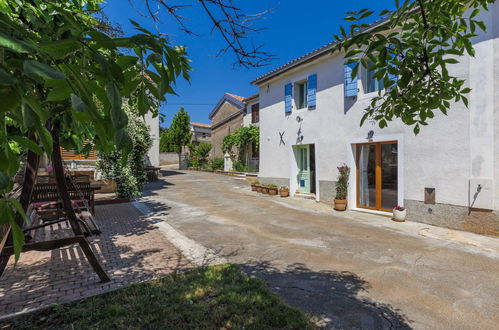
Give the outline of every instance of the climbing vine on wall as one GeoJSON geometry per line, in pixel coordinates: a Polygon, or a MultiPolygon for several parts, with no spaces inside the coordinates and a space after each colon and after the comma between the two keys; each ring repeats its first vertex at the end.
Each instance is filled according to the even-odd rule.
{"type": "Polygon", "coordinates": [[[233,151],[233,147],[237,147],[240,152],[250,145],[250,143],[255,144],[253,145],[259,146],[259,126],[250,125],[250,126],[240,128],[235,132],[228,135],[223,139],[222,148],[223,152],[225,153],[233,151]]]}

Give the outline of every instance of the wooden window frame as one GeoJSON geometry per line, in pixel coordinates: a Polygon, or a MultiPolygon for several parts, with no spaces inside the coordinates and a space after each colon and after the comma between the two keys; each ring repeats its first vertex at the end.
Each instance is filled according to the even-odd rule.
{"type": "MultiPolygon", "coordinates": [[[[381,156],[381,146],[384,144],[394,144],[394,143],[398,145],[398,141],[394,140],[390,141],[370,142],[356,144],[356,204],[357,208],[367,209],[371,210],[387,212],[392,212],[392,209],[385,209],[381,207],[382,203],[382,179],[381,156]],[[375,145],[375,174],[376,196],[376,207],[368,206],[364,206],[360,205],[360,152],[361,146],[366,145],[375,145]]],[[[399,165],[399,159],[397,159],[397,168],[399,165]]],[[[397,183],[400,178],[397,177],[397,183]]]]}
{"type": "Polygon", "coordinates": [[[256,103],[251,105],[251,122],[254,123],[258,123],[259,121],[259,103],[256,103]],[[256,111],[255,109],[256,107],[256,111]]]}

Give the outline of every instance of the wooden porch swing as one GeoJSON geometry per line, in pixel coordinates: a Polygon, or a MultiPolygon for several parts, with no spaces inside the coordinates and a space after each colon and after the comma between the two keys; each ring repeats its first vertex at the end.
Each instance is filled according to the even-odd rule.
{"type": "MultiPolygon", "coordinates": [[[[52,129],[53,144],[52,163],[55,175],[58,194],[62,208],[64,212],[64,217],[51,221],[43,221],[37,216],[36,211],[30,206],[37,177],[40,159],[40,156],[31,151],[28,152],[27,161],[24,174],[24,178],[19,199],[20,202],[27,215],[31,217],[31,223],[27,224],[19,214],[16,217],[17,224],[22,228],[25,235],[25,243],[21,252],[32,251],[48,251],[78,243],[88,261],[98,276],[101,282],[107,282],[111,280],[100,264],[85,236],[95,235],[101,233],[96,224],[93,220],[92,215],[86,216],[81,212],[75,212],[75,205],[70,197],[64,171],[59,139],[59,133],[57,129],[52,129]],[[50,226],[61,223],[66,222],[72,230],[73,236],[61,238],[53,238],[46,240],[37,239],[45,235],[37,235],[37,231],[44,231],[50,226]]],[[[11,256],[14,254],[12,233],[9,227],[0,228],[0,276],[2,275],[11,256]]]]}

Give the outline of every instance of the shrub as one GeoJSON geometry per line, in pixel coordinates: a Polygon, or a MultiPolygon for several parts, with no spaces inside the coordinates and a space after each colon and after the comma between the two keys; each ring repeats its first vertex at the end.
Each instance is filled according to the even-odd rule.
{"type": "Polygon", "coordinates": [[[342,164],[344,165],[337,168],[339,172],[338,177],[336,184],[336,195],[335,199],[341,200],[345,200],[347,198],[348,188],[348,184],[350,169],[346,164],[342,164]]]}
{"type": "Polygon", "coordinates": [[[240,172],[247,172],[247,168],[244,164],[242,160],[237,160],[239,161],[234,162],[233,167],[235,171],[240,172]]]}
{"type": "Polygon", "coordinates": [[[152,140],[149,132],[149,128],[141,117],[132,109],[127,104],[123,104],[123,108],[129,119],[127,130],[132,142],[132,149],[128,155],[123,155],[122,151],[118,150],[108,153],[100,152],[96,167],[101,172],[103,177],[106,179],[115,181],[117,186],[116,195],[121,198],[134,198],[140,195],[144,185],[147,180],[145,168],[144,159],[152,145],[152,140]]]}
{"type": "Polygon", "coordinates": [[[224,159],[222,158],[215,158],[211,160],[210,165],[213,170],[223,170],[224,168],[224,159]]]}

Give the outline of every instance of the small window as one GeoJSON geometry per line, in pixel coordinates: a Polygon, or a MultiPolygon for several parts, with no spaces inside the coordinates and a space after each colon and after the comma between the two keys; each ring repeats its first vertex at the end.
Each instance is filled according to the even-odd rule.
{"type": "Polygon", "coordinates": [[[251,115],[252,123],[258,123],[259,121],[259,105],[258,103],[251,105],[251,115]]]}
{"type": "MultiPolygon", "coordinates": [[[[379,80],[373,77],[376,71],[375,70],[369,71],[368,69],[364,68],[363,69],[363,73],[362,77],[364,89],[364,93],[368,94],[366,93],[376,92],[384,89],[384,87],[383,80],[379,80]]],[[[374,63],[370,62],[368,64],[370,68],[373,64],[374,63]]]]}
{"type": "Polygon", "coordinates": [[[307,91],[308,85],[307,81],[305,81],[301,82],[295,83],[295,101],[297,109],[300,109],[307,108],[308,104],[307,103],[307,91]]]}
{"type": "Polygon", "coordinates": [[[258,145],[254,143],[251,143],[251,150],[252,158],[256,159],[259,158],[259,154],[258,145]]]}

